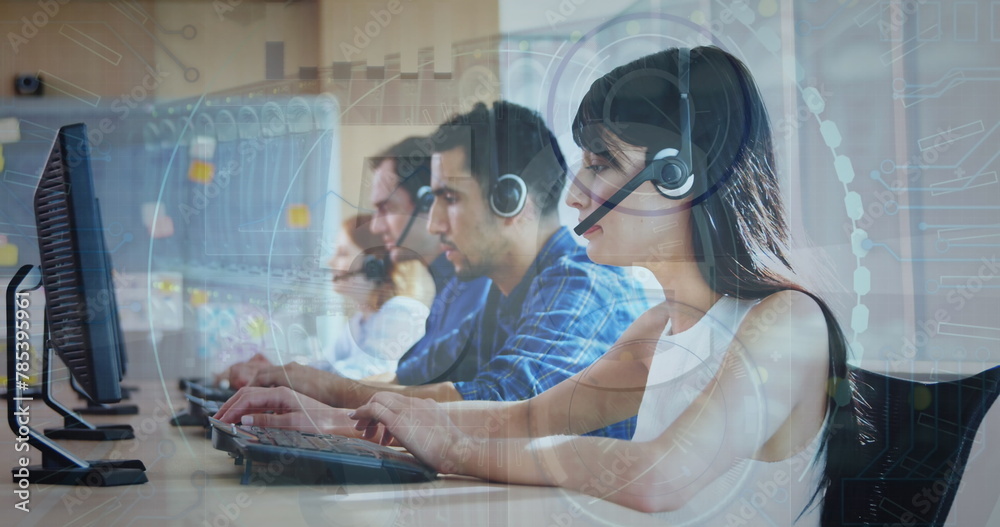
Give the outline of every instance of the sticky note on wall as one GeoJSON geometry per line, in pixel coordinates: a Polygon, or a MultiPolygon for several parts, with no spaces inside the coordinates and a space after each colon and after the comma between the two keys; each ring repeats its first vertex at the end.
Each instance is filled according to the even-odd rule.
{"type": "Polygon", "coordinates": [[[17,265],[18,261],[18,246],[16,245],[4,242],[5,243],[0,243],[0,266],[13,267],[17,265]]]}
{"type": "Polygon", "coordinates": [[[151,238],[157,239],[171,237],[174,233],[174,223],[171,217],[167,215],[163,207],[160,207],[158,211],[156,201],[142,204],[141,212],[142,220],[151,238]]]}
{"type": "Polygon", "coordinates": [[[191,161],[189,168],[188,175],[189,180],[193,182],[207,185],[211,182],[214,176],[214,164],[195,159],[191,161]]]}
{"type": "Polygon", "coordinates": [[[15,143],[20,141],[19,119],[14,117],[8,117],[0,119],[0,144],[5,143],[15,143]]]}
{"type": "Polygon", "coordinates": [[[311,214],[308,206],[304,204],[294,204],[289,206],[287,213],[287,223],[290,228],[297,228],[304,229],[309,227],[311,223],[311,214]]]}
{"type": "Polygon", "coordinates": [[[193,289],[190,291],[190,295],[189,299],[190,303],[193,307],[198,307],[207,304],[209,299],[209,296],[207,291],[199,289],[193,289]]]}
{"type": "Polygon", "coordinates": [[[211,182],[214,176],[214,165],[213,161],[216,147],[216,138],[208,136],[195,136],[191,141],[189,149],[191,160],[188,172],[188,178],[193,182],[207,185],[211,182]]]}

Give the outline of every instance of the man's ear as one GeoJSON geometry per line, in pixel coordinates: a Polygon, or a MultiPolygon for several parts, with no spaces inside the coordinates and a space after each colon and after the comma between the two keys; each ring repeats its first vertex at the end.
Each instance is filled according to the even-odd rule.
{"type": "Polygon", "coordinates": [[[518,214],[509,218],[500,218],[504,220],[504,225],[509,226],[518,223],[527,226],[533,225],[537,226],[541,219],[541,210],[535,200],[533,194],[529,192],[524,206],[518,214]]]}

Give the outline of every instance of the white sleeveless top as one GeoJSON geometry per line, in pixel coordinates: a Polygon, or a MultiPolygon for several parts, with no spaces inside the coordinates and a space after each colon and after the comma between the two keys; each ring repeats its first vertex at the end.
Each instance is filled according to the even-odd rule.
{"type": "MultiPolygon", "coordinates": [[[[668,520],[671,525],[721,525],[818,526],[820,522],[820,498],[799,518],[817,487],[825,464],[823,457],[816,455],[821,444],[822,428],[810,445],[794,456],[776,463],[748,459],[737,462],[729,471],[705,487],[680,510],[655,514],[668,520]]],[[[694,400],[718,372],[736,331],[748,312],[758,302],[724,296],[690,329],[674,335],[669,335],[671,327],[669,322],[658,342],[637,419],[633,441],[650,441],[661,435],[694,400]]],[[[739,405],[758,403],[748,400],[733,402],[739,405]]],[[[751,423],[748,429],[760,429],[751,423]]]]}
{"type": "Polygon", "coordinates": [[[388,372],[395,372],[400,357],[424,335],[426,319],[430,311],[421,301],[405,296],[395,296],[383,304],[380,309],[365,319],[361,313],[356,313],[338,328],[330,328],[336,337],[332,344],[321,359],[310,364],[314,368],[335,372],[344,377],[356,380],[388,372]]]}

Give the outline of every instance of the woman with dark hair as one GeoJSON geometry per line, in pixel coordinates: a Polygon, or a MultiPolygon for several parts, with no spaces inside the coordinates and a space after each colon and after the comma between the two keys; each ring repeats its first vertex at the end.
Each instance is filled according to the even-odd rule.
{"type": "Polygon", "coordinates": [[[514,483],[558,485],[645,511],[662,513],[675,524],[819,525],[823,493],[833,474],[826,470],[825,453],[838,412],[837,397],[846,375],[846,341],[828,306],[797,283],[788,255],[788,232],[775,170],[768,116],[751,74],[738,59],[714,47],[659,52],[620,67],[595,82],[582,102],[573,125],[574,139],[583,150],[583,166],[577,173],[566,203],[579,210],[588,254],[596,263],[649,268],[661,285],[667,300],[638,319],[604,357],[584,372],[529,400],[504,405],[459,403],[444,405],[382,393],[354,412],[359,428],[372,438],[384,424],[383,442],[393,438],[437,470],[514,483]],[[574,436],[635,415],[639,417],[632,442],[574,436]]]}

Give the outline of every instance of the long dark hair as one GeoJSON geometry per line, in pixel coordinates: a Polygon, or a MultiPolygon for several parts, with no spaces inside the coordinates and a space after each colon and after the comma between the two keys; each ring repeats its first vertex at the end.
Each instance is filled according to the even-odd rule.
{"type": "MultiPolygon", "coordinates": [[[[788,257],[789,234],[775,168],[771,131],[765,105],[749,71],[739,59],[715,47],[699,47],[690,51],[690,97],[693,108],[692,144],[695,182],[690,208],[693,246],[701,274],[715,292],[739,298],[759,299],[783,290],[798,290],[812,297],[820,307],[828,328],[830,394],[820,454],[827,453],[823,478],[809,505],[826,492],[832,482],[841,480],[837,460],[830,453],[833,442],[850,441],[853,424],[847,377],[847,341],[831,309],[823,300],[794,281],[795,273],[788,257]]],[[[607,159],[610,163],[620,168],[621,143],[647,148],[647,164],[664,148],[680,149],[678,69],[678,49],[671,49],[655,53],[614,69],[593,84],[581,103],[573,123],[573,136],[576,144],[607,159]]],[[[822,514],[825,525],[832,512],[825,499],[822,514]]]]}

